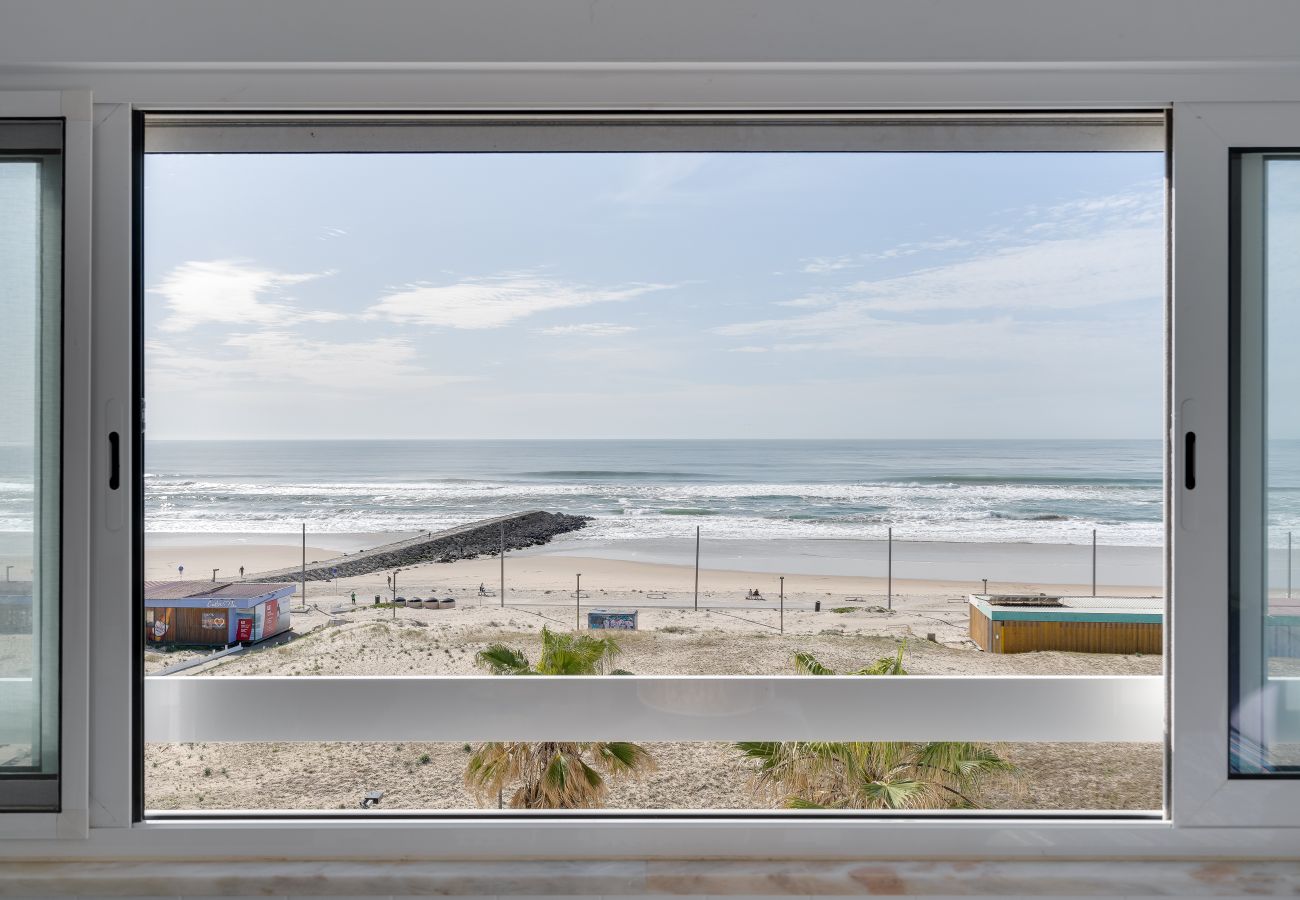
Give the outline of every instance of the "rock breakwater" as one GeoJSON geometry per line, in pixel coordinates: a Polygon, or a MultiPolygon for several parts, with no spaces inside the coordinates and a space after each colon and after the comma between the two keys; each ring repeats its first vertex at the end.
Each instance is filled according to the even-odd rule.
{"type": "MultiPolygon", "coordinates": [[[[305,576],[306,581],[322,581],[337,577],[351,577],[428,562],[447,562],[497,554],[504,538],[505,549],[510,550],[542,545],[558,535],[580,529],[591,521],[590,517],[534,510],[479,521],[437,532],[427,532],[404,540],[325,560],[307,561],[305,576]]],[[[300,581],[304,577],[301,565],[246,575],[241,581],[300,581]]]]}

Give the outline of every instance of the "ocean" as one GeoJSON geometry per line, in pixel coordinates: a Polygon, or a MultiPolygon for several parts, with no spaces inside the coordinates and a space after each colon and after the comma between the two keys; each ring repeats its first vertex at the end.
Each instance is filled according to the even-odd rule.
{"type": "Polygon", "coordinates": [[[296,533],[304,521],[310,533],[393,533],[432,530],[531,507],[593,516],[594,524],[570,537],[574,543],[693,537],[697,524],[709,539],[740,540],[880,539],[890,526],[901,540],[1087,544],[1095,527],[1099,544],[1156,547],[1163,541],[1161,444],[1156,440],[691,440],[412,440],[396,441],[149,441],[145,456],[146,531],[157,533],[296,533]]]}

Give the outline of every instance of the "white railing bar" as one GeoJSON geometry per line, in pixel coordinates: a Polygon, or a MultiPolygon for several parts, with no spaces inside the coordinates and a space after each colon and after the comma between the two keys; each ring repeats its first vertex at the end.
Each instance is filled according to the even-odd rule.
{"type": "Polygon", "coordinates": [[[424,677],[172,677],[147,677],[145,688],[145,740],[150,742],[249,741],[446,741],[523,740],[546,741],[627,740],[639,741],[812,740],[1160,742],[1164,737],[1164,682],[1160,676],[1049,677],[848,676],[528,677],[494,676],[424,677]]]}

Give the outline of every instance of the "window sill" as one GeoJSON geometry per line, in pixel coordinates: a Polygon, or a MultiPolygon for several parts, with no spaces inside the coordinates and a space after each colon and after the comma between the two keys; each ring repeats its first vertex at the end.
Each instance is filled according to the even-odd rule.
{"type": "Polygon", "coordinates": [[[1217,896],[1248,891],[1251,896],[1293,896],[1300,891],[1300,862],[1209,860],[1190,861],[930,861],[772,862],[678,861],[376,862],[354,861],[286,862],[221,861],[187,863],[180,869],[151,862],[29,862],[0,864],[0,889],[7,894],[120,894],[176,896],[177,885],[189,885],[207,895],[323,896],[332,894],[473,896],[524,894],[533,895],[606,896],[719,894],[797,896],[863,894],[930,896],[980,895],[1217,896]]]}

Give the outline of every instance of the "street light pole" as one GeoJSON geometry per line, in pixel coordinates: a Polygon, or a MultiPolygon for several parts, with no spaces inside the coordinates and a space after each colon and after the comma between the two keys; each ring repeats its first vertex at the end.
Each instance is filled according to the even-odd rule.
{"type": "Polygon", "coordinates": [[[780,616],[780,633],[784,634],[784,576],[780,576],[779,598],[780,616]]]}
{"type": "Polygon", "coordinates": [[[500,548],[499,552],[500,560],[500,608],[504,609],[505,580],[504,557],[505,548],[504,527],[504,521],[500,525],[500,548]]]}
{"type": "Polygon", "coordinates": [[[887,608],[892,610],[892,527],[888,527],[887,550],[887,608]]]}
{"type": "Polygon", "coordinates": [[[213,568],[212,571],[212,581],[215,582],[217,572],[219,571],[219,568],[213,568]]]}
{"type": "Polygon", "coordinates": [[[699,574],[700,552],[700,526],[697,526],[695,553],[694,593],[694,609],[698,612],[698,596],[699,574]]]}
{"type": "Polygon", "coordinates": [[[580,587],[581,573],[576,573],[576,580],[575,596],[576,606],[576,615],[575,624],[576,630],[581,630],[581,618],[580,609],[581,589],[580,587]]]}
{"type": "Polygon", "coordinates": [[[395,569],[391,578],[392,599],[392,603],[391,607],[392,611],[391,619],[395,622],[396,614],[397,577],[401,570],[399,567],[399,569],[395,569]]]}
{"type": "Polygon", "coordinates": [[[1092,596],[1096,598],[1097,584],[1097,532],[1095,528],[1092,531],[1092,568],[1091,572],[1092,578],[1092,596]]]}

